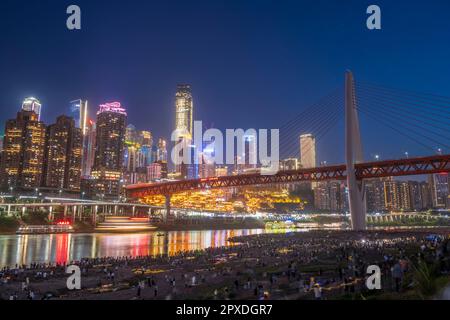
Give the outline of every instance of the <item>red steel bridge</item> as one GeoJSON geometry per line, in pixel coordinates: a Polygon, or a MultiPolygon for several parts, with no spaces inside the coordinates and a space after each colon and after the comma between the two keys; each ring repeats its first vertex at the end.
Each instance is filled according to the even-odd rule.
{"type": "MultiPolygon", "coordinates": [[[[342,165],[326,166],[314,168],[285,171],[281,171],[273,175],[247,174],[200,179],[184,180],[160,183],[152,183],[131,185],[126,187],[127,194],[129,198],[140,198],[153,195],[169,195],[182,192],[202,190],[214,188],[234,187],[258,185],[280,184],[311,181],[342,180],[347,180],[347,172],[346,165],[342,165]]],[[[394,176],[420,175],[426,174],[450,172],[450,155],[435,155],[437,156],[404,159],[372,162],[355,164],[354,170],[357,180],[372,178],[378,178],[394,176]]]]}

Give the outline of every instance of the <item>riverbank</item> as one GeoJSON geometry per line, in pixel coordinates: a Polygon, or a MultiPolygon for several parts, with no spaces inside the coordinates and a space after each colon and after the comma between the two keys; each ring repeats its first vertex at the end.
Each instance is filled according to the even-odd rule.
{"type": "Polygon", "coordinates": [[[350,231],[312,231],[303,233],[265,234],[234,237],[236,245],[197,250],[182,251],[169,256],[165,255],[127,256],[86,259],[76,262],[82,270],[81,290],[67,291],[64,264],[56,265],[37,264],[15,270],[3,271],[3,280],[8,279],[0,287],[0,298],[7,299],[12,295],[24,300],[31,295],[36,299],[46,298],[75,300],[186,299],[331,299],[422,299],[433,298],[440,290],[450,270],[449,250],[448,240],[450,229],[435,231],[442,236],[439,241],[427,240],[428,230],[405,230],[354,232],[350,231]],[[382,290],[368,290],[365,286],[366,267],[373,264],[380,266],[382,279],[382,290]],[[27,277],[30,284],[24,291],[21,286],[27,277]],[[433,273],[429,273],[437,258],[439,253],[440,263],[433,267],[433,273]],[[422,282],[420,275],[427,274],[427,283],[422,282]]]}

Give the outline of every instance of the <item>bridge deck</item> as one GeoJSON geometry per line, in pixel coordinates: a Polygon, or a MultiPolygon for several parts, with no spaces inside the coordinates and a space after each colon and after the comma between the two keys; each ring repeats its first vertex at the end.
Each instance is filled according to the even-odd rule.
{"type": "MultiPolygon", "coordinates": [[[[152,183],[132,185],[126,187],[127,196],[130,198],[139,198],[151,195],[168,195],[181,192],[201,190],[212,188],[237,187],[241,186],[288,183],[312,181],[345,180],[347,176],[347,169],[345,165],[337,165],[333,166],[327,166],[287,171],[281,171],[274,175],[248,174],[200,179],[184,180],[159,183],[152,183]]],[[[428,174],[446,172],[450,172],[450,155],[437,155],[435,156],[372,162],[356,164],[354,169],[356,174],[357,179],[377,178],[393,176],[402,176],[428,174]]]]}

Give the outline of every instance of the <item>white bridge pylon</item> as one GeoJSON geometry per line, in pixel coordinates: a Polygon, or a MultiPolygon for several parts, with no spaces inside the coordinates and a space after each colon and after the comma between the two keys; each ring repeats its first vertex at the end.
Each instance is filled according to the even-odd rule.
{"type": "Polygon", "coordinates": [[[354,170],[355,164],[363,162],[363,156],[358,116],[356,106],[356,100],[353,73],[347,70],[345,78],[345,142],[346,162],[347,180],[349,207],[350,211],[352,228],[354,230],[366,230],[366,213],[365,194],[363,181],[358,181],[354,170]]]}

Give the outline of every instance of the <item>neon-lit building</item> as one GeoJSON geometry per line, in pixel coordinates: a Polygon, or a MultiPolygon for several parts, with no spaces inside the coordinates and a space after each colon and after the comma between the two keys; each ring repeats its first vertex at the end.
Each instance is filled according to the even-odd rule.
{"type": "Polygon", "coordinates": [[[127,114],[125,110],[119,102],[113,102],[100,105],[100,109],[97,113],[96,132],[96,143],[94,164],[91,175],[95,180],[94,185],[96,197],[105,198],[115,198],[119,195],[122,176],[122,169],[124,154],[124,148],[127,114]]]}
{"type": "Polygon", "coordinates": [[[27,97],[29,98],[25,98],[22,104],[22,110],[27,111],[32,111],[36,113],[37,117],[37,121],[40,121],[41,111],[42,105],[39,100],[33,97],[27,97]]]}

